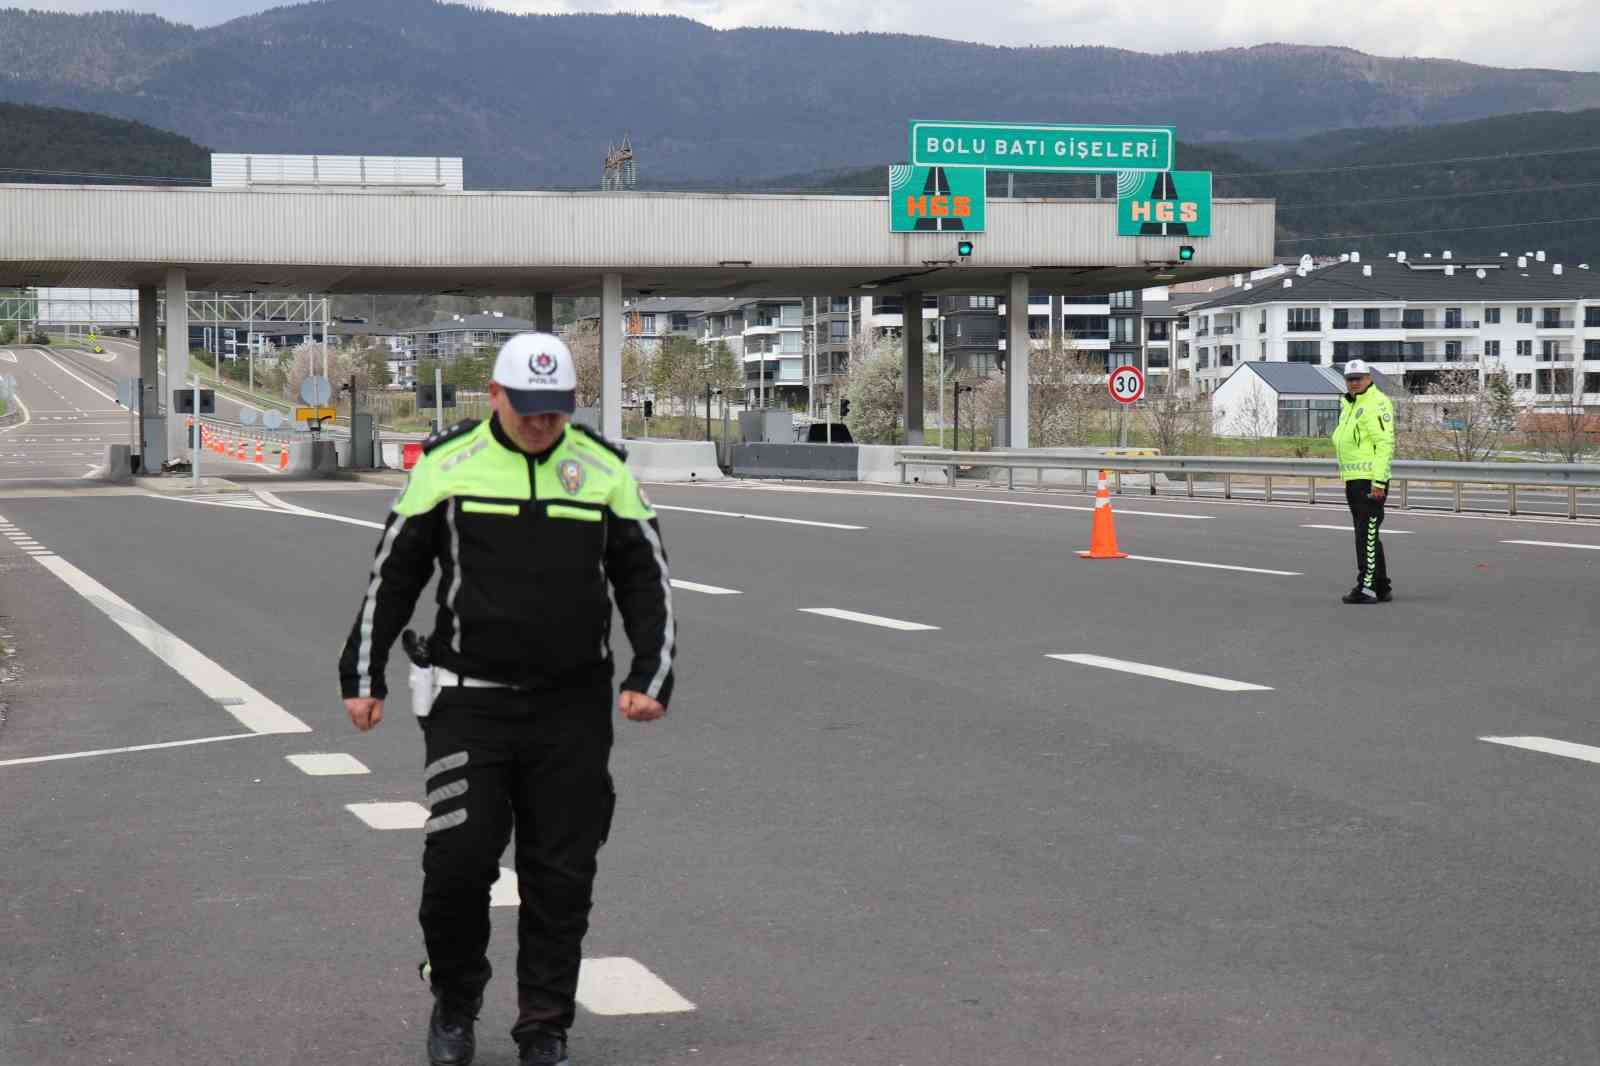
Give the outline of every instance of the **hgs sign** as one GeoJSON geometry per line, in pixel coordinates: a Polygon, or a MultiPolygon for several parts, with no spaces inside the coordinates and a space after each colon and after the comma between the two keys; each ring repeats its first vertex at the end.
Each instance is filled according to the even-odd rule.
{"type": "Polygon", "coordinates": [[[889,174],[891,217],[891,232],[983,232],[985,220],[986,171],[980,169],[903,166],[891,166],[889,174]]]}
{"type": "Polygon", "coordinates": [[[1155,174],[1126,172],[1118,173],[1118,236],[1182,236],[1203,237],[1211,235],[1212,198],[1212,172],[1197,172],[1170,171],[1155,174]]]}

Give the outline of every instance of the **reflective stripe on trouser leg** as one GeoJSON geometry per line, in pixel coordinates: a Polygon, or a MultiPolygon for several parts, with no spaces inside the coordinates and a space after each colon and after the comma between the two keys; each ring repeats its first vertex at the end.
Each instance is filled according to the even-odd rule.
{"type": "Polygon", "coordinates": [[[1377,562],[1378,520],[1375,515],[1369,515],[1367,522],[1365,557],[1365,564],[1363,568],[1362,579],[1363,588],[1372,589],[1375,575],[1377,562]]]}

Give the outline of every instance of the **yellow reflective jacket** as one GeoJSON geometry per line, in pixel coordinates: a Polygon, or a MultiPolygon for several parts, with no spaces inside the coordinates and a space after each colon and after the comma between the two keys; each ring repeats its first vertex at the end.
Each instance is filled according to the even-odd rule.
{"type": "Polygon", "coordinates": [[[1332,437],[1343,481],[1370,479],[1378,487],[1387,488],[1395,445],[1394,411],[1391,401],[1374,384],[1359,396],[1343,395],[1340,419],[1332,437]]]}

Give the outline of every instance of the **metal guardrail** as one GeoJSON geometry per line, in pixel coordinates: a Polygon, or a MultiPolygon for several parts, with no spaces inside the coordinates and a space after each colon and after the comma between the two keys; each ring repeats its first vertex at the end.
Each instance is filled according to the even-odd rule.
{"type": "MultiPolygon", "coordinates": [[[[1209,456],[1153,456],[1069,455],[1047,450],[978,452],[923,448],[901,448],[895,460],[905,483],[908,465],[944,466],[953,485],[957,466],[1000,468],[1008,471],[1008,485],[1015,487],[1015,470],[1081,470],[1083,491],[1088,491],[1090,472],[1104,470],[1115,474],[1119,493],[1122,473],[1159,474],[1185,479],[1189,497],[1195,497],[1195,476],[1222,479],[1225,498],[1231,499],[1233,477],[1264,478],[1266,502],[1272,502],[1274,479],[1307,480],[1309,502],[1316,503],[1317,481],[1341,482],[1337,461],[1329,459],[1281,459],[1209,456]]],[[[1441,462],[1397,459],[1391,469],[1391,494],[1397,485],[1401,509],[1408,509],[1411,483],[1446,483],[1453,487],[1453,512],[1462,512],[1462,485],[1503,485],[1508,487],[1508,514],[1518,514],[1518,487],[1567,489],[1569,518],[1577,519],[1579,489],[1600,489],[1600,464],[1441,462]]]]}

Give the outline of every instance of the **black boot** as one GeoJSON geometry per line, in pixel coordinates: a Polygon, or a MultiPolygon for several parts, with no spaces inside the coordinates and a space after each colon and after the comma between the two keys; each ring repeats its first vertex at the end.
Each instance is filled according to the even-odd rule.
{"type": "Polygon", "coordinates": [[[431,1066],[468,1066],[473,1060],[475,1052],[474,1022],[481,1005],[481,999],[467,1005],[449,1004],[441,997],[436,999],[430,1021],[428,1041],[428,1053],[431,1066]]]}
{"type": "Polygon", "coordinates": [[[554,1033],[544,1032],[535,1032],[520,1043],[520,1066],[569,1066],[565,1037],[554,1033]]]}

